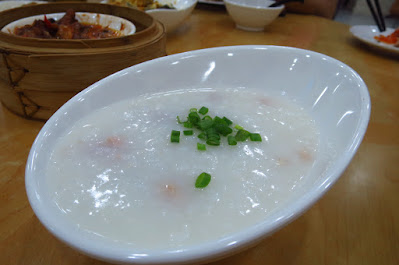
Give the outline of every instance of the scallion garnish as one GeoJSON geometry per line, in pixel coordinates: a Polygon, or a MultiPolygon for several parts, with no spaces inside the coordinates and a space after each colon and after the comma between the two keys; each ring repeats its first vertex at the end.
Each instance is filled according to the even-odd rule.
{"type": "Polygon", "coordinates": [[[220,137],[217,131],[214,127],[213,127],[206,129],[205,132],[208,138],[213,137],[217,137],[221,138],[220,137]]]}
{"type": "Polygon", "coordinates": [[[193,127],[192,123],[191,123],[187,121],[185,121],[184,123],[183,121],[183,126],[186,128],[193,128],[193,127]]]}
{"type": "Polygon", "coordinates": [[[235,136],[235,139],[238,141],[246,141],[250,135],[250,132],[249,132],[245,130],[242,129],[238,130],[238,131],[235,136]]]}
{"type": "Polygon", "coordinates": [[[214,122],[211,120],[201,120],[198,124],[199,129],[203,130],[203,131],[210,128],[214,125],[214,122]]]}
{"type": "Polygon", "coordinates": [[[207,114],[209,109],[203,106],[203,107],[200,108],[198,112],[203,115],[207,114]]]}
{"type": "Polygon", "coordinates": [[[201,143],[197,143],[197,149],[201,151],[205,151],[206,149],[206,145],[201,143]]]}
{"type": "Polygon", "coordinates": [[[253,141],[262,141],[262,139],[259,133],[251,133],[250,136],[250,140],[253,141]]]}
{"type": "MultiPolygon", "coordinates": [[[[237,142],[246,141],[248,138],[252,141],[262,141],[262,138],[259,133],[252,133],[246,130],[241,125],[235,125],[232,127],[233,122],[228,118],[224,116],[221,119],[218,115],[213,118],[207,114],[209,110],[208,108],[203,106],[199,110],[196,108],[190,108],[186,121],[182,121],[177,115],[177,122],[187,128],[199,129],[198,138],[202,140],[207,144],[213,146],[219,146],[221,143],[221,137],[227,137],[227,141],[228,145],[237,145],[237,142]],[[236,135],[232,135],[234,131],[236,135]]],[[[180,131],[178,135],[172,132],[171,139],[172,142],[179,142],[180,131]]],[[[194,135],[194,130],[183,130],[184,135],[194,135]]],[[[197,143],[197,150],[203,150],[204,144],[197,143]]]]}
{"type": "Polygon", "coordinates": [[[245,129],[241,126],[237,124],[236,124],[234,128],[238,130],[242,130],[245,129]]]}
{"type": "Polygon", "coordinates": [[[233,131],[229,126],[225,124],[219,123],[220,124],[216,124],[215,127],[216,131],[220,134],[224,136],[228,136],[227,135],[232,133],[233,131]]]}
{"type": "Polygon", "coordinates": [[[179,143],[180,139],[180,131],[172,130],[171,135],[171,142],[178,143],[179,143]]]}
{"type": "Polygon", "coordinates": [[[174,136],[180,136],[180,131],[174,130],[172,130],[171,135],[174,136]]]}
{"type": "Polygon", "coordinates": [[[203,132],[199,134],[198,137],[199,139],[206,140],[207,137],[205,133],[203,132]]]}
{"type": "MultiPolygon", "coordinates": [[[[182,121],[178,115],[177,120],[178,124],[182,124],[184,128],[188,128],[191,130],[183,130],[183,134],[187,136],[193,135],[195,131],[190,128],[197,128],[200,132],[197,137],[207,143],[205,144],[197,142],[197,150],[202,151],[206,151],[206,144],[212,146],[219,146],[221,142],[221,136],[226,137],[228,145],[237,145],[238,141],[246,141],[249,137],[251,141],[262,141],[262,136],[258,133],[252,133],[244,129],[242,126],[236,125],[232,129],[231,125],[234,123],[226,117],[221,118],[217,116],[213,118],[207,114],[209,109],[205,107],[201,107],[198,111],[197,108],[190,108],[186,121],[182,121]],[[234,136],[232,134],[234,128],[236,132],[234,136]]],[[[204,172],[197,177],[195,184],[195,188],[205,188],[210,183],[211,175],[204,172]]],[[[180,143],[180,131],[172,130],[171,135],[171,143],[180,143]]]]}
{"type": "Polygon", "coordinates": [[[230,135],[229,135],[227,139],[228,143],[228,145],[237,145],[237,141],[235,137],[230,135]]]}
{"type": "Polygon", "coordinates": [[[184,129],[183,134],[187,136],[192,135],[193,135],[193,130],[185,130],[184,129]]]}
{"type": "Polygon", "coordinates": [[[234,123],[233,122],[227,118],[225,117],[221,118],[228,124],[226,125],[230,125],[234,123]]]}
{"type": "Polygon", "coordinates": [[[188,120],[191,124],[196,125],[197,125],[200,120],[201,120],[199,114],[196,112],[190,112],[188,116],[188,120]]]}
{"type": "Polygon", "coordinates": [[[224,124],[225,122],[223,119],[217,116],[216,115],[213,119],[213,121],[217,124],[222,124],[220,123],[224,124]]]}
{"type": "Polygon", "coordinates": [[[205,131],[207,139],[211,139],[211,138],[215,139],[220,140],[220,136],[218,132],[213,128],[209,128],[209,129],[205,131]]]}
{"type": "Polygon", "coordinates": [[[219,146],[220,144],[220,140],[215,138],[210,138],[205,142],[209,145],[214,146],[219,146]]]}
{"type": "Polygon", "coordinates": [[[179,116],[177,116],[177,120],[178,124],[182,124],[184,122],[181,121],[179,116]]]}
{"type": "Polygon", "coordinates": [[[195,187],[198,188],[205,188],[210,183],[211,179],[211,175],[207,173],[203,172],[197,178],[195,183],[195,187]]]}

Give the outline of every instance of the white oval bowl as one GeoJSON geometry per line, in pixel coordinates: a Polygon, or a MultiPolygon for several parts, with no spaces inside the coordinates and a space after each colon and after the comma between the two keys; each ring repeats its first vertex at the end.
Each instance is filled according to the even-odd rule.
{"type": "Polygon", "coordinates": [[[277,18],[284,8],[284,5],[276,7],[268,7],[276,1],[263,0],[224,0],[225,5],[228,13],[235,23],[237,28],[244,30],[251,31],[263,31],[265,27],[273,22],[277,18]]]}
{"type": "MultiPolygon", "coordinates": [[[[85,23],[99,25],[103,27],[108,27],[119,32],[124,36],[131,35],[135,33],[136,29],[135,25],[131,22],[125,19],[115,16],[104,14],[93,13],[85,12],[76,12],[76,19],[81,23],[85,23]]],[[[13,34],[15,28],[33,24],[34,20],[44,19],[44,14],[27,17],[17,20],[7,25],[0,30],[6,33],[13,34]]],[[[48,19],[52,18],[58,20],[62,18],[66,13],[52,13],[50,14],[45,14],[48,19]]]]}
{"type": "Polygon", "coordinates": [[[274,46],[231,46],[193,51],[160,58],[130,67],[99,81],[72,98],[49,119],[38,135],[31,149],[26,166],[26,189],[30,203],[36,215],[48,230],[61,240],[76,249],[98,259],[119,263],[150,264],[168,264],[200,262],[206,262],[227,256],[250,246],[271,234],[300,215],[312,205],[327,191],[343,172],[350,162],[359,146],[367,128],[370,114],[370,98],[366,85],[358,74],[345,64],[328,56],[314,52],[295,48],[274,46]],[[46,163],[55,144],[61,135],[85,115],[116,102],[148,93],[154,93],[182,88],[234,88],[241,89],[262,88],[273,94],[283,94],[305,108],[316,122],[320,130],[320,149],[329,150],[333,145],[336,155],[326,157],[322,156],[316,158],[315,163],[308,176],[313,181],[308,181],[299,195],[271,214],[261,222],[220,239],[185,248],[179,249],[138,252],[128,245],[118,246],[99,236],[79,228],[61,215],[52,201],[46,187],[45,174],[46,163]]]}

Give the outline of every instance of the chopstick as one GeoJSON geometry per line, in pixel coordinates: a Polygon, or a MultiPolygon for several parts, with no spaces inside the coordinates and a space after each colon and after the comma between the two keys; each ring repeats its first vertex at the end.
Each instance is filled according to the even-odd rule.
{"type": "Polygon", "coordinates": [[[380,5],[378,0],[374,0],[375,5],[377,10],[377,14],[376,11],[375,12],[374,7],[371,2],[371,0],[367,0],[367,3],[374,19],[378,27],[380,32],[382,32],[386,30],[386,28],[383,16],[381,10],[380,5]]]}

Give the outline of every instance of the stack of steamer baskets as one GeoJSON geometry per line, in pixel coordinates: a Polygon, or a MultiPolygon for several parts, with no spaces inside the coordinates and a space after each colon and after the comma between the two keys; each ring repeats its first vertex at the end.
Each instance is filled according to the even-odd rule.
{"type": "Polygon", "coordinates": [[[73,40],[26,38],[0,32],[0,99],[5,107],[17,114],[26,118],[46,120],[61,106],[74,95],[95,82],[113,73],[130,66],[165,55],[165,31],[163,25],[144,12],[125,7],[103,4],[70,2],[72,3],[54,3],[26,6],[0,12],[0,29],[14,21],[31,16],[44,14],[61,13],[73,8],[76,12],[86,12],[113,15],[128,20],[136,26],[136,33],[129,35],[115,38],[86,40],[73,40]]]}

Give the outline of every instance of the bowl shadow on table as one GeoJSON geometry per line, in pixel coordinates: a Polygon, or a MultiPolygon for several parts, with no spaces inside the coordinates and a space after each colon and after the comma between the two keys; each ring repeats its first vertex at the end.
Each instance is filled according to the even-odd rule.
{"type": "MultiPolygon", "coordinates": [[[[252,36],[258,36],[273,33],[277,32],[275,31],[277,30],[273,28],[274,24],[276,21],[271,22],[270,24],[265,26],[263,29],[258,31],[246,30],[238,28],[236,24],[233,19],[230,16],[229,19],[222,22],[220,23],[223,23],[223,28],[228,29],[232,31],[236,31],[241,33],[239,34],[246,34],[252,36]]],[[[254,44],[253,40],[247,39],[247,40],[243,42],[247,42],[246,44],[250,45],[254,44]]],[[[276,20],[281,19],[279,16],[276,20]]],[[[266,44],[264,43],[259,43],[262,44],[266,44]]],[[[241,45],[243,44],[238,44],[241,45]]]]}
{"type": "Polygon", "coordinates": [[[167,33],[167,37],[171,38],[172,37],[179,36],[183,36],[187,34],[192,26],[192,22],[188,19],[186,19],[183,23],[174,30],[170,32],[167,33]]]}
{"type": "Polygon", "coordinates": [[[198,2],[196,6],[196,9],[198,9],[210,11],[226,11],[226,8],[224,4],[218,5],[204,3],[198,2]]]}

